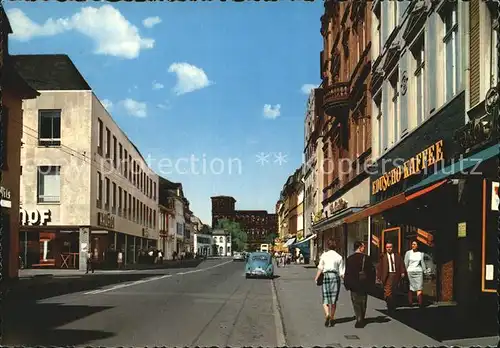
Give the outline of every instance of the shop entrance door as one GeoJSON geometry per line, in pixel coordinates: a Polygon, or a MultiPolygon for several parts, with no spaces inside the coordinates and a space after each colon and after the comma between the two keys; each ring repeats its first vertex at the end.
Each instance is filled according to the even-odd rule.
{"type": "Polygon", "coordinates": [[[393,227],[395,228],[390,228],[382,230],[382,245],[380,245],[381,252],[385,252],[385,244],[390,241],[393,245],[393,250],[397,253],[401,255],[401,228],[399,227],[393,227]]]}

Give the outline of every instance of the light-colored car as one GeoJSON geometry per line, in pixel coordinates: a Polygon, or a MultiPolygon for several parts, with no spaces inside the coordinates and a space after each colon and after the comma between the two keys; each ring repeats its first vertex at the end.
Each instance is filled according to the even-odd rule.
{"type": "Polygon", "coordinates": [[[245,255],[243,253],[239,252],[235,252],[233,255],[233,261],[245,261],[245,255]]]}
{"type": "Polygon", "coordinates": [[[274,278],[274,268],[272,260],[271,254],[264,252],[254,252],[249,254],[246,264],[245,269],[246,278],[255,277],[263,277],[274,278]]]}

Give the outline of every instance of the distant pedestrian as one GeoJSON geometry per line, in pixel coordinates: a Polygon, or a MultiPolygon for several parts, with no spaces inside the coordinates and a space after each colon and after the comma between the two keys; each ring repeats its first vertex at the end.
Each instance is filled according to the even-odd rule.
{"type": "Polygon", "coordinates": [[[94,272],[94,262],[92,253],[88,253],[87,256],[86,270],[86,274],[90,273],[89,272],[90,270],[93,274],[94,272]]]}
{"type": "Polygon", "coordinates": [[[346,259],[344,281],[344,285],[347,290],[351,292],[351,299],[356,319],[355,328],[361,328],[365,326],[365,315],[366,313],[368,292],[372,289],[375,283],[376,275],[374,266],[365,253],[365,244],[359,240],[354,243],[354,248],[355,252],[346,259]]]}
{"type": "Polygon", "coordinates": [[[123,251],[121,250],[120,249],[117,255],[117,257],[118,269],[122,269],[123,267],[123,251]]]}
{"type": "Polygon", "coordinates": [[[319,261],[317,273],[315,279],[316,284],[322,284],[322,289],[323,307],[325,315],[325,326],[334,326],[335,323],[334,318],[335,318],[336,304],[338,299],[340,288],[340,280],[344,275],[344,261],[342,256],[335,251],[336,247],[336,243],[333,239],[329,239],[327,243],[328,251],[322,254],[319,261]]]}
{"type": "Polygon", "coordinates": [[[393,245],[391,242],[387,242],[385,246],[385,253],[382,254],[378,267],[377,273],[378,281],[382,283],[384,290],[384,298],[386,302],[388,311],[391,312],[396,308],[395,303],[394,294],[401,280],[404,279],[406,272],[404,262],[401,256],[393,251],[393,245]]]}
{"type": "Polygon", "coordinates": [[[404,258],[404,263],[407,271],[409,283],[408,300],[410,307],[413,303],[413,292],[416,292],[419,306],[423,306],[423,279],[424,273],[427,269],[424,259],[424,254],[418,250],[418,243],[415,239],[411,244],[411,250],[407,251],[404,258]]]}

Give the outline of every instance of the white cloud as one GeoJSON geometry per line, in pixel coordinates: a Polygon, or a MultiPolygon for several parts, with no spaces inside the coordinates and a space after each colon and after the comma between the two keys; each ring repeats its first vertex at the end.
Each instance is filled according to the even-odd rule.
{"type": "Polygon", "coordinates": [[[319,86],[312,84],[304,84],[301,88],[302,93],[309,95],[312,89],[316,88],[319,86]]]}
{"type": "Polygon", "coordinates": [[[159,104],[157,104],[157,108],[165,110],[167,110],[171,109],[170,105],[167,103],[168,104],[161,103],[159,104]]]}
{"type": "Polygon", "coordinates": [[[129,98],[126,99],[121,101],[120,103],[129,115],[141,118],[143,118],[147,116],[147,107],[146,103],[137,101],[129,98]]]}
{"type": "Polygon", "coordinates": [[[149,17],[144,19],[142,23],[147,28],[151,28],[156,25],[162,22],[161,18],[157,16],[153,17],[149,17]]]}
{"type": "Polygon", "coordinates": [[[101,102],[104,107],[109,111],[111,111],[111,110],[113,106],[113,102],[108,99],[103,99],[101,102]]]}
{"type": "Polygon", "coordinates": [[[269,104],[265,104],[263,110],[263,114],[265,118],[274,119],[275,119],[280,116],[280,112],[281,106],[280,104],[277,104],[273,106],[269,104]]]}
{"type": "Polygon", "coordinates": [[[160,83],[156,82],[153,82],[153,84],[152,88],[155,90],[159,89],[163,89],[164,87],[164,85],[160,83]]]}
{"type": "Polygon", "coordinates": [[[213,82],[209,80],[206,74],[202,69],[190,64],[186,63],[174,63],[169,66],[168,73],[175,73],[177,77],[177,81],[176,86],[172,89],[176,95],[180,95],[195,91],[209,86],[213,84],[213,82]]]}
{"type": "Polygon", "coordinates": [[[94,54],[108,55],[130,59],[137,58],[141,50],[154,48],[155,40],[141,37],[137,27],[131,24],[119,11],[110,5],[104,5],[98,8],[94,7],[85,7],[70,17],[54,19],[50,18],[42,24],[35,23],[21,10],[16,8],[12,9],[7,12],[13,31],[12,37],[13,39],[25,42],[37,37],[49,37],[69,31],[75,31],[86,36],[94,41],[95,45],[94,54]]]}

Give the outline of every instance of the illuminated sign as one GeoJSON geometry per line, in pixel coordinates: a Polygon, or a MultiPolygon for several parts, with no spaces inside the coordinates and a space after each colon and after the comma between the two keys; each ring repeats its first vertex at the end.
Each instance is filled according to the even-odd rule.
{"type": "Polygon", "coordinates": [[[442,161],[444,157],[443,148],[443,140],[440,140],[419,153],[402,164],[377,178],[372,184],[372,194],[374,195],[381,191],[384,192],[390,187],[398,183],[403,179],[406,179],[433,165],[442,161]]]}

